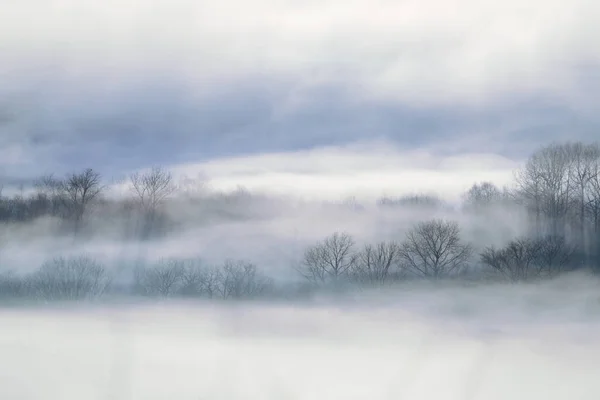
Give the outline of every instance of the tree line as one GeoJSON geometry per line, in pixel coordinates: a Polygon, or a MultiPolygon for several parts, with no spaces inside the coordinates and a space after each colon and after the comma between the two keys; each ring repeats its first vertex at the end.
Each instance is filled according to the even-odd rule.
{"type": "MultiPolygon", "coordinates": [[[[351,288],[377,287],[420,279],[439,281],[448,279],[503,280],[514,283],[555,277],[582,267],[576,246],[568,244],[564,238],[550,235],[538,238],[519,238],[511,241],[503,248],[486,247],[477,254],[472,245],[463,241],[460,236],[460,228],[456,222],[439,219],[416,223],[406,234],[403,241],[386,241],[358,246],[350,234],[336,232],[304,250],[301,262],[292,270],[305,280],[299,283],[293,292],[303,289],[314,290],[344,286],[351,288]]],[[[44,262],[38,269],[26,274],[10,271],[0,272],[0,299],[22,299],[45,301],[88,300],[113,295],[122,295],[152,298],[227,299],[252,299],[268,297],[287,296],[272,278],[253,263],[242,260],[227,260],[220,265],[209,265],[198,259],[169,258],[150,263],[134,263],[128,270],[130,277],[117,276],[118,269],[108,267],[89,256],[57,257],[44,262]]]]}
{"type": "Polygon", "coordinates": [[[522,237],[511,240],[502,248],[490,246],[477,252],[471,244],[462,240],[458,222],[441,219],[434,219],[415,224],[400,241],[386,241],[358,246],[350,234],[335,233],[306,250],[297,270],[307,281],[317,285],[341,283],[355,283],[360,285],[379,286],[387,283],[419,279],[436,280],[458,278],[482,280],[506,280],[512,282],[521,282],[554,277],[579,269],[591,269],[583,261],[576,245],[570,244],[561,236],[548,235],[536,238],[522,237]]]}
{"type": "MultiPolygon", "coordinates": [[[[403,237],[376,243],[359,244],[349,233],[335,232],[305,249],[300,261],[289,269],[312,288],[344,284],[355,286],[378,286],[417,279],[489,279],[518,282],[549,278],[577,270],[600,272],[600,145],[578,143],[554,143],[540,148],[529,157],[523,167],[515,172],[514,185],[500,188],[489,182],[476,183],[464,193],[461,210],[465,215],[474,214],[484,215],[491,210],[511,207],[523,211],[526,218],[527,234],[507,240],[502,246],[477,247],[463,239],[459,222],[446,218],[430,218],[411,226],[403,237]]],[[[207,266],[197,260],[171,259],[133,268],[132,277],[123,290],[141,296],[168,296],[219,298],[246,298],[273,294],[278,290],[274,281],[260,268],[248,261],[227,261],[219,266],[207,266]]],[[[31,194],[0,198],[0,223],[24,223],[49,216],[61,222],[62,228],[77,235],[81,233],[92,210],[103,210],[102,205],[109,202],[104,195],[108,187],[93,169],[59,178],[49,175],[36,180],[31,194]]],[[[31,274],[1,273],[0,294],[47,299],[61,298],[74,299],[98,296],[123,288],[123,283],[115,284],[111,270],[90,257],[51,259],[31,274]]],[[[124,212],[138,215],[137,237],[143,239],[167,232],[164,212],[171,198],[180,188],[170,173],[162,168],[153,168],[146,172],[132,174],[125,183],[129,194],[112,201],[124,212]]],[[[445,208],[444,201],[434,196],[411,195],[396,198],[384,197],[377,202],[379,207],[420,207],[427,210],[445,208]]],[[[358,209],[356,202],[351,202],[353,208],[358,209]]]]}
{"type": "Polygon", "coordinates": [[[160,167],[154,167],[147,172],[131,174],[124,184],[128,187],[128,195],[111,202],[105,195],[109,186],[103,182],[100,173],[90,167],[79,173],[72,173],[60,178],[52,174],[43,176],[34,181],[31,194],[25,196],[22,192],[10,197],[2,196],[0,191],[0,222],[9,223],[28,223],[47,216],[60,222],[59,226],[64,231],[79,235],[91,211],[99,208],[108,213],[111,206],[119,211],[118,215],[135,214],[140,222],[136,234],[140,238],[147,238],[162,230],[161,224],[164,220],[163,208],[167,199],[178,190],[178,185],[170,172],[160,167]]]}
{"type": "Polygon", "coordinates": [[[48,301],[91,300],[110,295],[122,295],[154,298],[161,297],[199,298],[214,299],[251,299],[271,293],[274,287],[273,280],[261,272],[253,263],[242,260],[226,260],[222,265],[210,266],[198,259],[163,259],[153,263],[134,265],[129,278],[118,277],[115,268],[110,268],[90,256],[81,255],[75,256],[54,258],[43,263],[38,269],[26,274],[10,271],[0,272],[0,300],[21,299],[48,301]]]}
{"type": "MultiPolygon", "coordinates": [[[[500,204],[520,207],[527,211],[532,236],[546,235],[563,236],[576,241],[584,247],[587,253],[591,253],[599,248],[600,236],[600,147],[598,143],[586,144],[579,142],[550,144],[535,151],[515,174],[513,186],[500,189],[490,182],[475,183],[464,195],[463,210],[469,212],[477,212],[500,204]]],[[[46,175],[35,180],[26,196],[23,191],[12,196],[3,196],[0,184],[0,222],[28,222],[44,217],[54,217],[76,233],[81,229],[90,213],[114,202],[122,213],[133,213],[142,217],[143,223],[139,228],[140,237],[151,236],[153,232],[164,229],[164,210],[170,198],[183,188],[165,168],[155,167],[145,172],[132,174],[119,184],[127,187],[127,195],[115,200],[110,200],[104,195],[110,187],[98,172],[90,168],[61,177],[46,175]]],[[[377,204],[382,207],[444,207],[443,200],[433,196],[409,195],[396,198],[382,197],[377,204]]]]}

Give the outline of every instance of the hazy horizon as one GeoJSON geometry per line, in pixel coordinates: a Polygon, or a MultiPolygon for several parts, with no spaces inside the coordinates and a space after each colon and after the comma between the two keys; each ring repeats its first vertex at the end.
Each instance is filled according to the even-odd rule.
{"type": "Polygon", "coordinates": [[[103,2],[64,0],[6,1],[0,15],[0,70],[5,78],[0,88],[0,178],[7,183],[19,184],[51,171],[60,175],[90,166],[109,178],[125,176],[132,171],[158,165],[192,174],[204,173],[216,187],[229,188],[238,184],[262,190],[332,197],[352,192],[378,194],[412,185],[414,191],[435,189],[454,195],[473,181],[490,180],[502,186],[511,171],[541,144],[559,140],[594,140],[599,126],[596,89],[600,83],[595,73],[600,57],[594,42],[600,7],[592,0],[537,2],[475,2],[463,0],[453,2],[329,1],[324,3],[263,0],[240,4],[238,0],[198,3],[190,0],[103,2]]]}
{"type": "Polygon", "coordinates": [[[600,398],[600,279],[600,3],[593,0],[498,1],[486,0],[250,0],[2,0],[0,10],[0,398],[10,400],[164,399],[431,400],[595,400],[600,398]]]}

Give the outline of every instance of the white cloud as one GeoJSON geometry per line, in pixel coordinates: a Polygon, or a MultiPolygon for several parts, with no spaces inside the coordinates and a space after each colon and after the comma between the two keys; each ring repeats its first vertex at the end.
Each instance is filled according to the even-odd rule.
{"type": "Polygon", "coordinates": [[[290,79],[297,88],[293,101],[306,89],[324,82],[349,87],[354,95],[368,99],[383,98],[426,104],[442,103],[479,105],[504,94],[530,93],[562,95],[577,98],[580,94],[577,67],[600,63],[598,47],[600,7],[595,0],[558,1],[426,0],[395,1],[337,0],[320,1],[232,0],[201,2],[189,0],[162,0],[151,2],[139,0],[110,0],[99,2],[88,0],[19,0],[4,4],[0,20],[0,49],[5,59],[1,68],[23,73],[23,63],[50,68],[87,81],[93,77],[104,83],[109,79],[138,79],[164,73],[180,77],[201,94],[235,77],[256,76],[290,79]]]}
{"type": "Polygon", "coordinates": [[[520,162],[492,154],[465,153],[457,156],[445,156],[424,150],[404,151],[384,142],[359,144],[343,147],[327,147],[311,150],[275,153],[212,160],[204,163],[179,165],[171,167],[176,175],[195,176],[202,172],[209,178],[211,187],[222,190],[231,190],[241,185],[251,190],[272,194],[299,196],[306,199],[339,200],[347,196],[355,196],[360,199],[372,200],[382,195],[396,195],[412,193],[436,193],[451,200],[458,200],[459,196],[475,182],[491,181],[500,186],[511,183],[514,171],[520,162]]]}

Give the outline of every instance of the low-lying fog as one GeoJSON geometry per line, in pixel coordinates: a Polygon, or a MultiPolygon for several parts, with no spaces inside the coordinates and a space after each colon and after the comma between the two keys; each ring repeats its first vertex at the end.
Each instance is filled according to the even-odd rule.
{"type": "Polygon", "coordinates": [[[596,0],[505,0],[501,1],[444,0],[250,0],[0,0],[0,400],[399,400],[600,400],[600,144],[558,140],[598,140],[600,2],[596,0]]]}
{"type": "Polygon", "coordinates": [[[228,258],[245,259],[251,261],[274,277],[284,279],[293,278],[298,275],[291,266],[300,260],[305,249],[335,232],[345,232],[353,236],[359,245],[385,240],[402,240],[407,230],[419,222],[433,218],[442,218],[457,221],[460,225],[462,238],[481,248],[491,245],[502,245],[527,231],[527,221],[521,210],[504,207],[493,207],[478,214],[468,215],[449,205],[442,207],[377,207],[374,202],[361,201],[357,203],[305,201],[274,196],[264,197],[251,195],[247,198],[234,194],[224,200],[215,195],[210,195],[198,204],[185,202],[170,204],[167,210],[169,217],[176,225],[166,236],[141,242],[124,234],[127,230],[123,218],[109,218],[102,212],[90,216],[89,225],[93,235],[76,241],[69,235],[61,236],[53,233],[52,226],[57,222],[41,220],[31,223],[0,226],[2,249],[0,253],[0,270],[13,269],[24,271],[37,268],[43,262],[54,257],[76,254],[89,255],[109,265],[124,265],[140,259],[152,261],[170,257],[185,258],[200,258],[209,263],[219,263],[228,258]]]}
{"type": "Polygon", "coordinates": [[[42,309],[5,309],[0,312],[0,355],[0,399],[310,399],[461,399],[598,399],[600,395],[600,298],[596,283],[581,275],[535,285],[442,286],[405,284],[385,291],[364,291],[352,296],[320,298],[305,302],[239,303],[156,303],[57,307],[42,309]]]}
{"type": "MultiPolygon", "coordinates": [[[[162,215],[167,222],[151,237],[135,236],[135,213],[127,212],[127,199],[94,203],[76,234],[65,231],[60,218],[48,215],[18,223],[9,219],[0,229],[0,268],[7,293],[0,309],[0,399],[109,400],[186,399],[304,399],[517,400],[600,399],[600,283],[591,268],[565,268],[578,260],[566,245],[556,251],[566,257],[557,274],[513,275],[513,284],[487,278],[480,255],[487,246],[502,246],[529,233],[533,224],[519,202],[506,202],[498,188],[496,200],[481,208],[466,208],[446,202],[391,207],[364,201],[322,202],[240,191],[231,193],[209,192],[187,199],[175,196],[165,202],[162,215]],[[307,291],[297,265],[308,260],[306,250],[336,232],[348,233],[359,247],[380,241],[404,241],[418,223],[434,219],[456,222],[456,237],[445,244],[468,243],[474,254],[463,251],[465,268],[478,274],[423,275],[419,281],[403,274],[411,268],[398,260],[397,271],[375,289],[366,282],[334,291],[326,279],[307,291]],[[153,262],[170,258],[200,260],[221,269],[194,269],[196,264],[152,269],[153,262]],[[251,262],[269,278],[269,283],[244,264],[222,264],[229,258],[251,262]],[[43,264],[56,257],[68,257],[61,262],[43,264]],[[68,256],[86,254],[84,261],[68,256]]],[[[542,247],[521,247],[540,258],[542,247]]],[[[516,261],[537,267],[538,257],[516,261]]],[[[443,238],[444,225],[433,233],[443,238]]],[[[430,246],[426,240],[415,251],[430,246]]]]}

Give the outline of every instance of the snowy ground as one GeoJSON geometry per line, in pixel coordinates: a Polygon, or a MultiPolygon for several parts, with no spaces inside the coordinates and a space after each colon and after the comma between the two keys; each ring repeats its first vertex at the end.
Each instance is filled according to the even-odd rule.
{"type": "Polygon", "coordinates": [[[572,283],[539,287],[453,288],[414,288],[399,294],[364,295],[360,298],[288,304],[191,305],[182,303],[31,309],[3,309],[0,313],[0,399],[26,399],[86,400],[91,399],[308,399],[312,400],[387,399],[486,399],[596,400],[600,398],[600,294],[592,284],[572,283]]]}

